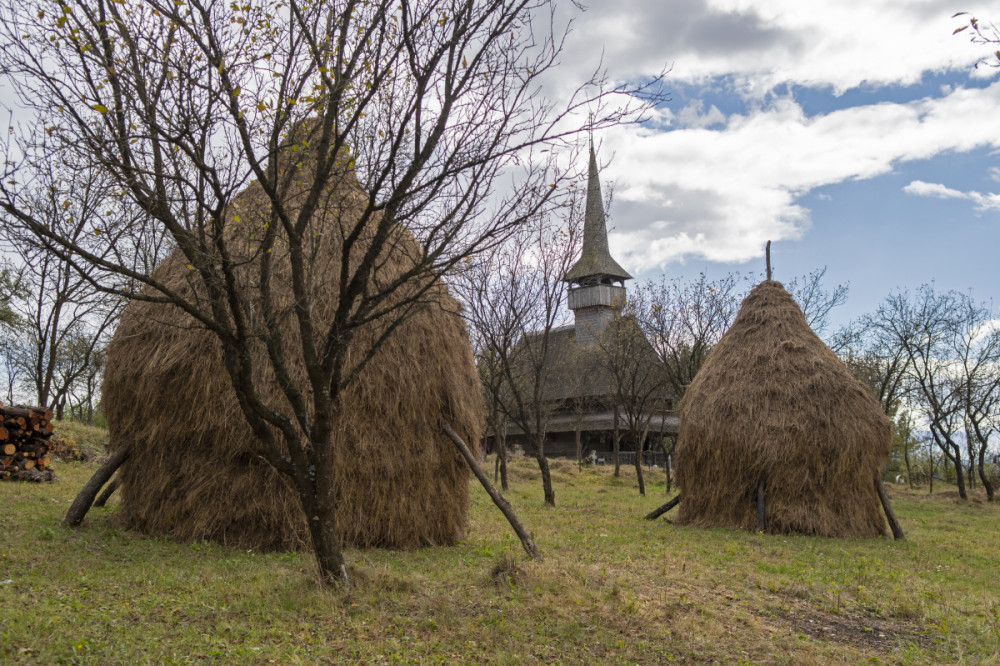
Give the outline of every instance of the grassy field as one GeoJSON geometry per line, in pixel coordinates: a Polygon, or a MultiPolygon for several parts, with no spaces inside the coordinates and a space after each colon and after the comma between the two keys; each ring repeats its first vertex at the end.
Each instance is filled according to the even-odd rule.
{"type": "Polygon", "coordinates": [[[629,663],[1000,663],[1000,596],[997,585],[1000,509],[977,498],[961,504],[954,493],[919,494],[895,489],[894,504],[909,540],[838,540],[687,528],[640,518],[666,499],[658,470],[649,497],[639,498],[630,469],[618,480],[605,467],[577,472],[573,463],[554,462],[557,508],[543,508],[537,469],[529,459],[514,464],[510,497],[544,553],[543,562],[526,562],[502,517],[476,485],[467,540],[458,546],[408,552],[368,550],[347,552],[358,586],[349,592],[319,589],[309,554],[233,551],[208,543],[183,544],[124,531],[113,526],[114,506],[92,510],[81,530],[63,529],[58,523],[77,491],[95,469],[93,463],[58,464],[59,481],[48,485],[0,484],[0,663],[260,663],[629,663]]]}

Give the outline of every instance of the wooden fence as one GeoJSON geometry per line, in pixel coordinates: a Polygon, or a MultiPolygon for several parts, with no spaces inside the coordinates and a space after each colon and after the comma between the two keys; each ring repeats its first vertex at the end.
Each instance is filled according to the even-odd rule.
{"type": "MultiPolygon", "coordinates": [[[[665,467],[665,454],[661,451],[643,451],[642,456],[642,463],[645,467],[650,468],[654,466],[661,468],[665,467]]],[[[629,465],[634,466],[636,453],[632,451],[619,451],[619,460],[621,465],[629,465]]],[[[613,452],[601,452],[596,455],[598,455],[598,464],[613,464],[613,452]]]]}

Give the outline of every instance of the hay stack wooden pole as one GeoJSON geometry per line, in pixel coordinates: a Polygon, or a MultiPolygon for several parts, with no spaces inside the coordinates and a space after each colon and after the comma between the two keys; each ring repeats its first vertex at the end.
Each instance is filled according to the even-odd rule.
{"type": "Polygon", "coordinates": [[[880,475],[876,475],[875,482],[876,491],[878,495],[890,526],[891,531],[895,540],[905,540],[905,536],[901,526],[898,521],[893,510],[880,475]]]}
{"type": "Polygon", "coordinates": [[[675,497],[648,514],[644,518],[647,520],[653,520],[668,512],[679,504],[683,497],[679,494],[675,497]]]}
{"type": "Polygon", "coordinates": [[[126,443],[115,450],[112,454],[101,466],[84,486],[78,494],[67,513],[62,522],[63,526],[74,527],[79,526],[101,489],[114,473],[129,457],[131,453],[131,446],[126,443]]]}
{"type": "Polygon", "coordinates": [[[98,508],[104,507],[110,498],[119,487],[121,481],[120,476],[112,479],[97,498],[94,502],[93,507],[98,508]]]}
{"type": "Polygon", "coordinates": [[[493,502],[505,516],[519,538],[526,553],[533,559],[540,560],[541,554],[538,548],[517,517],[511,505],[495,487],[488,478],[465,443],[448,422],[442,419],[441,428],[462,454],[472,471],[490,496],[493,502]]]}

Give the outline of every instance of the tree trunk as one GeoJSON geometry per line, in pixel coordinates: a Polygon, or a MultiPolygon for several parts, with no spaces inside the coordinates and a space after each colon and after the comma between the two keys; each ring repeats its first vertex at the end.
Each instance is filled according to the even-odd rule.
{"type": "Polygon", "coordinates": [[[544,453],[544,443],[539,441],[536,445],[536,457],[541,471],[545,505],[555,506],[555,498],[554,491],[552,487],[551,475],[547,459],[544,453]]]}
{"type": "Polygon", "coordinates": [[[672,446],[671,450],[668,454],[665,450],[666,482],[666,491],[668,495],[671,490],[672,482],[672,446]]]}
{"type": "Polygon", "coordinates": [[[967,500],[968,498],[964,476],[964,470],[961,458],[961,449],[956,443],[949,443],[953,453],[947,457],[952,459],[956,473],[956,483],[958,487],[958,491],[962,499],[967,500]]]}
{"type": "Polygon", "coordinates": [[[635,465],[640,496],[645,496],[644,480],[642,466],[642,454],[644,450],[644,444],[646,436],[646,432],[644,431],[636,446],[636,450],[635,465]]]}
{"type": "Polygon", "coordinates": [[[907,438],[903,445],[904,462],[906,467],[907,481],[911,490],[915,488],[913,480],[909,455],[909,438],[907,438]]]}
{"type": "Polygon", "coordinates": [[[576,424],[575,433],[576,455],[578,463],[578,469],[582,472],[583,466],[582,437],[579,419],[576,424]]]}
{"type": "Polygon", "coordinates": [[[613,447],[614,477],[620,477],[620,458],[619,454],[620,450],[620,436],[619,415],[617,407],[614,412],[613,427],[613,447]]]}
{"type": "Polygon", "coordinates": [[[309,508],[307,512],[310,534],[322,584],[328,587],[342,585],[349,588],[352,584],[335,530],[334,516],[328,515],[329,509],[320,509],[319,502],[309,497],[309,508]]]}
{"type": "Polygon", "coordinates": [[[97,494],[114,473],[128,458],[131,452],[131,443],[124,443],[107,459],[78,493],[62,522],[63,526],[72,527],[79,526],[92,504],[97,494]]]}
{"type": "Polygon", "coordinates": [[[506,427],[504,427],[502,433],[497,440],[498,444],[498,452],[500,475],[501,488],[505,491],[509,490],[508,479],[508,470],[507,466],[508,458],[508,450],[506,436],[506,427]]]}
{"type": "Polygon", "coordinates": [[[933,488],[935,465],[933,455],[933,449],[929,446],[929,457],[928,455],[929,462],[928,464],[930,469],[929,478],[929,489],[928,493],[933,495],[933,488]]]}
{"type": "Polygon", "coordinates": [[[489,481],[485,474],[476,462],[472,454],[464,442],[453,429],[448,422],[441,419],[441,425],[442,429],[460,451],[474,474],[486,490],[495,504],[502,512],[521,541],[523,547],[531,559],[541,559],[541,554],[533,540],[518,519],[509,501],[504,498],[489,481]]]}
{"type": "MultiPolygon", "coordinates": [[[[341,548],[340,540],[337,534],[337,518],[336,489],[334,481],[335,465],[333,458],[333,444],[330,433],[324,439],[322,434],[316,434],[316,441],[310,442],[313,450],[312,465],[310,471],[314,481],[298,478],[298,484],[318,566],[321,583],[328,587],[342,586],[348,588],[353,586],[341,548]]],[[[331,423],[338,414],[335,406],[327,418],[331,423]]]]}
{"type": "Polygon", "coordinates": [[[300,496],[307,520],[314,553],[316,558],[321,584],[328,587],[335,587],[339,585],[349,588],[352,584],[336,532],[336,522],[335,507],[327,494],[332,490],[332,467],[327,464],[323,468],[319,465],[330,462],[318,451],[315,486],[301,483],[300,496]]]}
{"type": "Polygon", "coordinates": [[[988,447],[980,444],[978,458],[978,469],[981,481],[986,491],[988,501],[993,503],[995,490],[991,480],[985,472],[985,454],[988,447]]]}
{"type": "MultiPolygon", "coordinates": [[[[500,459],[499,448],[497,445],[496,458],[494,464],[493,478],[493,482],[496,483],[499,481],[499,473],[500,459]]],[[[495,440],[496,443],[496,437],[495,440]]]]}
{"type": "Polygon", "coordinates": [[[968,476],[968,487],[971,489],[975,488],[976,464],[977,457],[975,453],[973,438],[967,427],[966,428],[966,446],[969,459],[968,476]]]}

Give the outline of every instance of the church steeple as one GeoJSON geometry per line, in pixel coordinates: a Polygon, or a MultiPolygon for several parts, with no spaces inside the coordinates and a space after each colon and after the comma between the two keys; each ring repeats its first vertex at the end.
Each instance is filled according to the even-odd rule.
{"type": "Polygon", "coordinates": [[[605,281],[609,284],[613,281],[621,282],[633,278],[610,255],[604,207],[595,152],[591,142],[587,194],[585,214],[583,246],[580,259],[573,265],[564,278],[566,282],[581,284],[601,283],[605,281]]]}
{"type": "Polygon", "coordinates": [[[591,142],[583,244],[581,256],[564,277],[564,281],[571,283],[568,293],[568,306],[574,312],[576,323],[575,337],[578,345],[591,346],[596,344],[608,322],[620,311],[625,302],[624,281],[633,278],[610,256],[606,223],[595,152],[591,142]]]}

